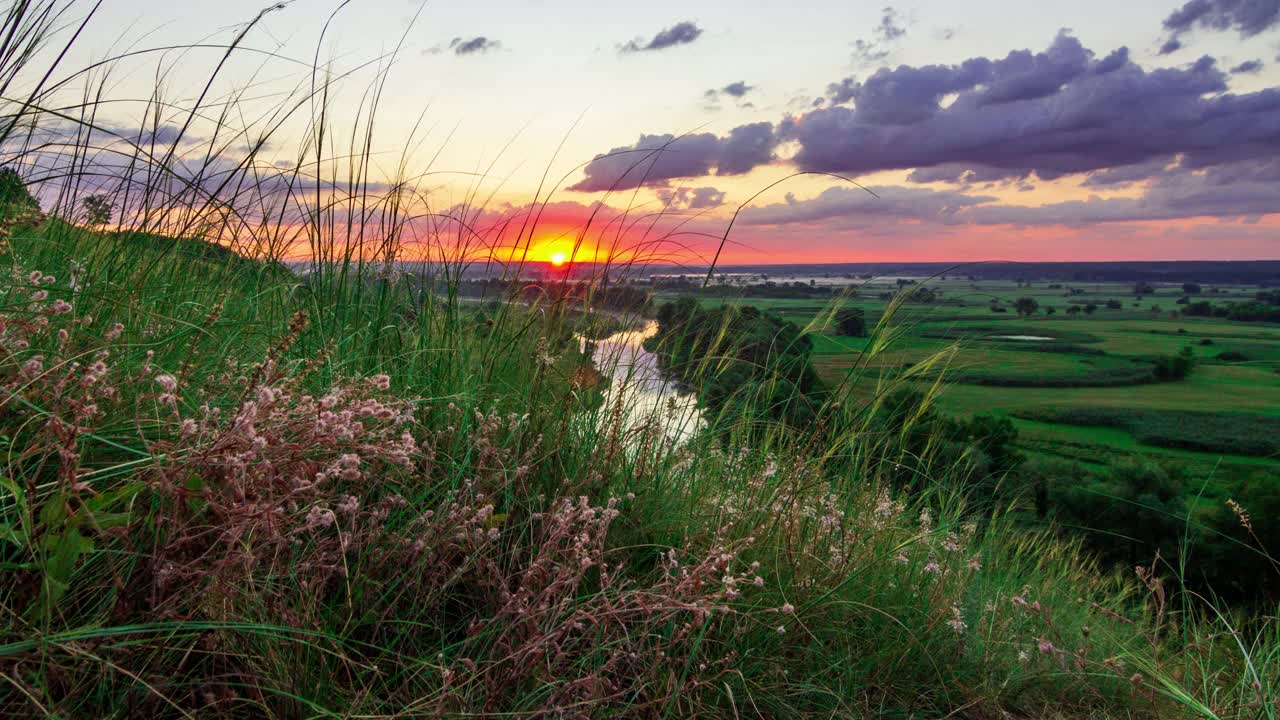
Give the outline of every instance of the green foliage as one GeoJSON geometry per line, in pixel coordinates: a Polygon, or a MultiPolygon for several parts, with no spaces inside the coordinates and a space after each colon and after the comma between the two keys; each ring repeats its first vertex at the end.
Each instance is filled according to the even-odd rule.
{"type": "Polygon", "coordinates": [[[1016,310],[1020,317],[1028,317],[1034,314],[1039,309],[1039,305],[1038,301],[1031,297],[1023,297],[1017,299],[1014,304],[1016,310]]]}
{"type": "Polygon", "coordinates": [[[1192,349],[1186,346],[1181,351],[1175,354],[1158,356],[1155,360],[1154,376],[1158,381],[1167,382],[1183,380],[1190,374],[1196,364],[1192,349]]]}
{"type": "Polygon", "coordinates": [[[1155,446],[1228,454],[1265,457],[1280,454],[1280,418],[1268,415],[1223,412],[1162,410],[1097,407],[1093,408],[1051,409],[1018,412],[1017,416],[1044,422],[1051,422],[1086,427],[1112,427],[1126,430],[1140,442],[1155,446]]]}
{"type": "Polygon", "coordinates": [[[114,210],[113,203],[110,196],[105,194],[93,194],[81,199],[83,222],[92,227],[102,226],[110,222],[114,210]]]}
{"type": "Polygon", "coordinates": [[[1119,464],[1091,481],[1071,486],[1059,486],[1051,499],[1054,516],[1060,523],[1086,531],[1091,546],[1104,557],[1131,566],[1151,559],[1158,552],[1166,559],[1177,558],[1181,553],[1188,511],[1186,482],[1176,469],[1144,461],[1135,460],[1119,464]]]}
{"type": "Polygon", "coordinates": [[[865,337],[867,333],[867,325],[864,311],[858,308],[843,308],[835,314],[835,321],[837,329],[840,335],[851,337],[865,337]]]}
{"type": "Polygon", "coordinates": [[[810,423],[826,400],[826,391],[811,365],[812,339],[793,324],[751,306],[726,305],[712,309],[701,309],[695,299],[683,298],[675,302],[662,305],[656,313],[660,331],[645,344],[659,356],[662,367],[671,372],[681,381],[697,388],[700,399],[721,416],[736,417],[754,407],[763,417],[800,427],[810,423]]]}

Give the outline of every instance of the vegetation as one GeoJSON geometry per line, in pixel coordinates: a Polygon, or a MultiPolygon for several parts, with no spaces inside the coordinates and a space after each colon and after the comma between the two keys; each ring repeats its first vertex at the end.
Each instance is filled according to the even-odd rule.
{"type": "Polygon", "coordinates": [[[690,297],[660,307],[657,313],[659,332],[645,344],[659,356],[661,366],[683,382],[699,387],[699,397],[720,416],[739,418],[759,407],[759,415],[800,427],[812,422],[825,402],[826,393],[811,364],[812,340],[793,324],[750,306],[725,306],[714,309],[703,309],[690,297]]]}
{"type": "Polygon", "coordinates": [[[1180,448],[1235,455],[1270,456],[1280,455],[1280,417],[1260,416],[1241,413],[1110,408],[1098,408],[1022,411],[1019,416],[1042,421],[1082,426],[1117,427],[1132,433],[1140,442],[1163,447],[1180,448]]]}
{"type": "MultiPolygon", "coordinates": [[[[1107,508],[1107,520],[1143,528],[1143,543],[1101,555],[1091,537],[1026,523],[1012,476],[1026,465],[1017,423],[1007,417],[944,414],[942,376],[964,348],[952,339],[908,360],[893,355],[896,313],[908,302],[933,312],[963,309],[895,291],[867,338],[824,335],[839,307],[801,324],[749,305],[690,297],[661,305],[652,346],[668,369],[700,391],[710,422],[678,443],[664,435],[665,407],[633,417],[622,393],[605,392],[579,340],[595,336],[596,306],[644,310],[648,295],[616,290],[618,267],[579,285],[562,277],[527,283],[518,265],[466,292],[475,247],[528,246],[537,228],[492,228],[481,241],[449,224],[410,228],[402,182],[382,194],[364,174],[374,115],[345,129],[326,103],[338,73],[317,67],[279,112],[314,112],[316,172],[354,179],[350,187],[254,160],[276,126],[235,128],[239,88],[191,101],[188,115],[217,114],[198,150],[183,158],[182,131],[160,152],[112,136],[105,154],[128,161],[122,176],[94,164],[96,112],[106,112],[110,72],[70,107],[55,92],[62,47],[76,35],[61,2],[14,3],[3,28],[0,205],[4,268],[0,284],[0,608],[0,712],[15,717],[1125,717],[1275,717],[1280,638],[1273,613],[1242,614],[1184,591],[1178,565],[1149,559],[1202,525],[1233,541],[1213,550],[1225,570],[1255,569],[1273,530],[1256,527],[1243,505],[1201,520],[1174,477],[1137,467],[1107,488],[1130,507],[1107,508]],[[408,236],[428,247],[426,266],[402,272],[408,236]],[[83,197],[106,195],[115,225],[84,213],[83,197]],[[819,345],[857,363],[824,369],[819,345]],[[53,133],[35,144],[13,141],[20,127],[53,133]],[[24,189],[56,183],[41,205],[24,189]],[[292,269],[283,261],[301,246],[310,255],[292,269]],[[1138,572],[1103,561],[1143,562],[1138,572]]],[[[1073,507],[1045,471],[1034,501],[1067,517],[1073,507]]],[[[1072,357],[1060,352],[1008,352],[1040,363],[1072,357]]]]}

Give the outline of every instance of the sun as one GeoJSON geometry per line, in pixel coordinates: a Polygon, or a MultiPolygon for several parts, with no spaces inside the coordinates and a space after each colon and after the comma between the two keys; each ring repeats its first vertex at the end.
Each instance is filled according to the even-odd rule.
{"type": "Polygon", "coordinates": [[[565,254],[561,252],[558,252],[551,255],[550,262],[553,266],[559,267],[565,264],[567,258],[565,254]]]}

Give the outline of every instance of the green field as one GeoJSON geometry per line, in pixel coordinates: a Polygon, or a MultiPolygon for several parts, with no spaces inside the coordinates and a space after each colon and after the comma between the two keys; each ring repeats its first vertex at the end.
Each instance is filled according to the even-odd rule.
{"type": "MultiPolygon", "coordinates": [[[[940,361],[946,383],[937,403],[946,413],[961,416],[988,412],[1013,419],[1020,433],[1020,446],[1029,453],[1089,463],[1111,463],[1137,454],[1177,462],[1199,474],[1256,471],[1280,473],[1280,457],[1163,446],[1141,441],[1147,434],[1130,427],[1073,424],[1053,421],[1053,412],[1100,409],[1125,412],[1152,422],[1177,413],[1213,411],[1271,418],[1280,417],[1280,326],[1178,315],[1181,285],[1157,285],[1154,292],[1135,299],[1132,283],[1019,283],[948,278],[929,280],[926,285],[938,294],[934,302],[901,304],[885,325],[893,335],[888,347],[874,354],[867,352],[870,338],[838,336],[818,322],[831,303],[823,298],[701,298],[704,307],[726,302],[752,304],[812,330],[815,369],[827,383],[847,387],[856,395],[870,395],[880,383],[928,360],[940,361]],[[1182,352],[1187,347],[1196,361],[1191,376],[1176,382],[1138,382],[1154,357],[1182,352]],[[1020,297],[1034,297],[1040,308],[1031,317],[1019,317],[1012,305],[1020,297]],[[1096,304],[1094,313],[1066,313],[1072,305],[1096,304]],[[1119,300],[1121,309],[1106,308],[1107,300],[1119,300]],[[993,300],[1006,311],[992,311],[993,300]]],[[[890,304],[885,295],[899,290],[896,282],[868,280],[853,284],[857,294],[841,301],[841,306],[862,309],[871,325],[880,320],[890,304]]],[[[1251,299],[1257,287],[1205,285],[1197,297],[1217,303],[1251,299]]]]}

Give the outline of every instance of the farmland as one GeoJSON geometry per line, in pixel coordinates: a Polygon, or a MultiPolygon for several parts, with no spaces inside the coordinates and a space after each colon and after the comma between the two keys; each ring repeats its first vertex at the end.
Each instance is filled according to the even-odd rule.
{"type": "MultiPolygon", "coordinates": [[[[1009,419],[1018,427],[1020,448],[1034,456],[1056,457],[1089,464],[1109,464],[1132,455],[1177,462],[1199,475],[1280,471],[1280,459],[1266,442],[1242,453],[1240,445],[1162,440],[1146,427],[1178,421],[1187,434],[1229,418],[1233,428],[1270,428],[1280,416],[1280,325],[1182,315],[1189,299],[1225,303],[1250,301],[1261,288],[1251,285],[1205,285],[1189,297],[1182,284],[1086,283],[970,279],[966,277],[902,282],[895,278],[852,281],[851,292],[829,298],[700,297],[704,307],[733,303],[753,305],[811,330],[814,340],[813,363],[822,380],[868,397],[889,380],[929,364],[944,377],[938,408],[957,417],[989,412],[1009,419]],[[824,320],[833,303],[863,311],[870,328],[884,320],[878,338],[842,336],[824,320]],[[1152,382],[1149,369],[1154,358],[1186,352],[1194,359],[1194,372],[1177,382],[1152,382]],[[893,295],[921,287],[930,288],[932,302],[892,304],[893,295]],[[1014,306],[1019,298],[1032,298],[1038,306],[1031,315],[1019,315],[1014,306]],[[873,353],[867,347],[888,338],[883,348],[873,353]],[[1210,409],[1221,417],[1201,415],[1210,409]]],[[[916,382],[931,384],[938,372],[929,371],[916,382]]]]}

